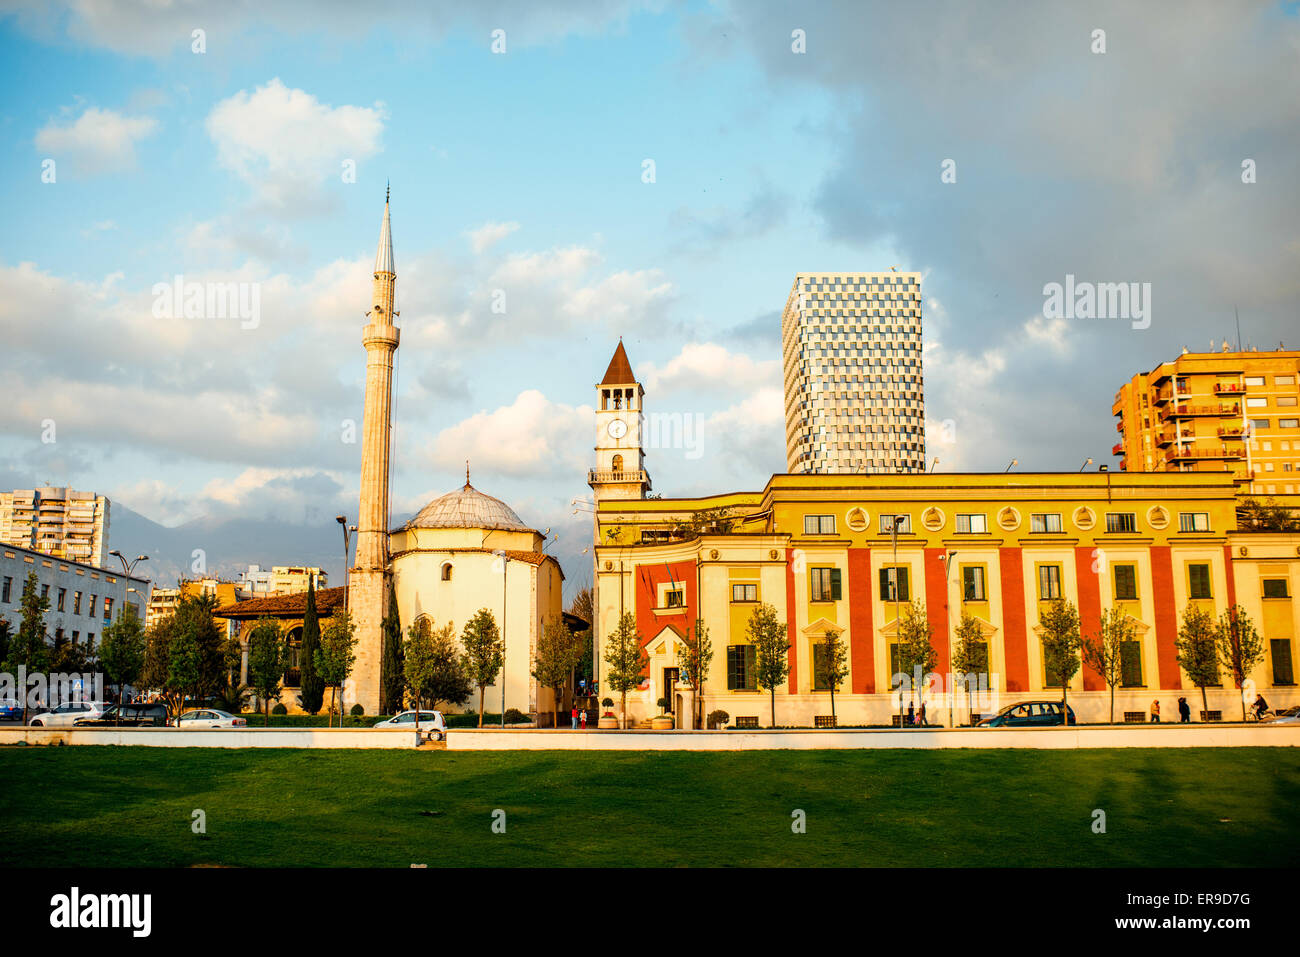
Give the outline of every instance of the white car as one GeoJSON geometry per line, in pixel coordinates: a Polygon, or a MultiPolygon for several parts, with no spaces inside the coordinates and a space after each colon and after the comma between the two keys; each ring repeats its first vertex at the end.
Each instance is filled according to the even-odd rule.
{"type": "MultiPolygon", "coordinates": [[[[441,712],[429,710],[419,710],[419,725],[421,733],[428,731],[432,740],[442,740],[446,731],[446,725],[444,717],[441,712]]],[[[377,729],[389,729],[414,730],[416,725],[416,710],[409,710],[400,713],[385,721],[376,723],[373,727],[377,729]]]]}
{"type": "Polygon", "coordinates": [[[99,718],[110,705],[105,702],[89,702],[81,701],[61,704],[49,711],[34,715],[29,721],[29,726],[42,727],[71,727],[78,719],[99,718]]]}
{"type": "Polygon", "coordinates": [[[241,728],[247,726],[245,719],[217,709],[195,709],[181,713],[173,722],[176,727],[182,729],[241,728]]]}
{"type": "Polygon", "coordinates": [[[1296,706],[1281,711],[1270,717],[1265,717],[1264,721],[1270,724],[1281,724],[1285,725],[1300,724],[1300,706],[1296,706]]]}

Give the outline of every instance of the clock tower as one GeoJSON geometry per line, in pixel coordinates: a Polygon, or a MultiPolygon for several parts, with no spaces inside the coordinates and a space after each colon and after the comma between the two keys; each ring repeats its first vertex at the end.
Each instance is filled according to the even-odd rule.
{"type": "Polygon", "coordinates": [[[651,487],[650,479],[644,467],[644,453],[642,445],[643,411],[643,390],[633,374],[621,338],[603,378],[597,386],[595,467],[589,472],[589,482],[597,502],[612,499],[643,499],[651,487]]]}

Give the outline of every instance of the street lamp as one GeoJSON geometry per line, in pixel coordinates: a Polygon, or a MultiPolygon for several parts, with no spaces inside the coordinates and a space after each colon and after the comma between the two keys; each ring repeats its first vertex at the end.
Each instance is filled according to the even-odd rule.
{"type": "Polygon", "coordinates": [[[1004,471],[1009,472],[1012,468],[1018,464],[1018,459],[1013,458],[1007,467],[1004,471]]]}
{"type": "Polygon", "coordinates": [[[145,555],[139,555],[128,564],[127,559],[120,551],[115,549],[110,551],[111,555],[118,557],[122,564],[125,576],[130,577],[136,564],[141,561],[148,560],[149,556],[145,555]]]}
{"type": "Polygon", "coordinates": [[[934,468],[940,461],[939,457],[934,457],[931,464],[930,470],[931,474],[934,470],[934,468]]]}
{"type": "Polygon", "coordinates": [[[1090,457],[1085,460],[1085,461],[1078,471],[1081,472],[1093,463],[1093,459],[1090,457]]]}
{"type": "Polygon", "coordinates": [[[344,539],[344,562],[345,582],[344,587],[345,591],[344,598],[345,614],[348,609],[348,595],[350,576],[350,532],[355,530],[355,526],[348,527],[346,516],[341,514],[336,517],[336,521],[342,528],[344,539]]]}

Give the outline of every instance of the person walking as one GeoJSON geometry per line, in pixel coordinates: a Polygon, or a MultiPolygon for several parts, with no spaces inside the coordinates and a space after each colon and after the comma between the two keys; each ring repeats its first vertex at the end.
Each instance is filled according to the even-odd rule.
{"type": "Polygon", "coordinates": [[[1160,723],[1160,704],[1158,699],[1153,699],[1150,709],[1150,719],[1151,723],[1160,723]]]}
{"type": "Polygon", "coordinates": [[[1178,709],[1180,718],[1180,723],[1190,723],[1190,708],[1185,697],[1179,697],[1178,709]]]}
{"type": "Polygon", "coordinates": [[[919,711],[919,724],[923,726],[927,726],[926,709],[926,704],[922,700],[919,711]]]}
{"type": "Polygon", "coordinates": [[[572,726],[572,730],[577,730],[579,722],[578,715],[578,709],[575,702],[571,712],[572,726]]]}

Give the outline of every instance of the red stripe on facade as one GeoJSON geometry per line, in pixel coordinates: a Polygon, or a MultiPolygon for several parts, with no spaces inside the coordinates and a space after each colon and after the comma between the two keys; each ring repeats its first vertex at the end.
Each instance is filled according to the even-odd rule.
{"type": "Polygon", "coordinates": [[[1237,601],[1236,595],[1234,569],[1231,546],[1225,544],[1224,549],[1227,596],[1228,606],[1231,608],[1236,605],[1237,601]]]}
{"type": "MultiPolygon", "coordinates": [[[[1094,559],[1095,549],[1090,547],[1075,547],[1075,567],[1077,581],[1081,635],[1086,642],[1095,638],[1100,630],[1100,579],[1102,563],[1094,559]]],[[[1082,666],[1083,686],[1086,691],[1105,690],[1106,686],[1103,676],[1085,662],[1082,666]]]]}
{"type": "Polygon", "coordinates": [[[1028,690],[1028,657],[1027,653],[1025,599],[1022,560],[1022,550],[1017,547],[1004,547],[999,549],[999,566],[1001,585],[1006,692],[1023,692],[1028,690]]]}
{"type": "Polygon", "coordinates": [[[693,629],[698,607],[698,597],[696,591],[696,567],[693,561],[674,562],[638,565],[635,570],[636,619],[643,646],[657,636],[670,623],[685,635],[688,627],[693,629]],[[685,605],[680,611],[669,614],[655,614],[659,585],[675,581],[684,583],[685,605]]]}
{"type": "Polygon", "coordinates": [[[1175,603],[1172,561],[1170,546],[1154,546],[1149,547],[1152,572],[1152,590],[1157,650],[1158,676],[1161,690],[1178,690],[1181,685],[1180,675],[1177,659],[1176,639],[1178,628],[1178,615],[1175,603]]]}
{"type": "Polygon", "coordinates": [[[788,636],[790,646],[788,654],[789,669],[788,684],[788,691],[792,694],[797,693],[796,626],[796,609],[795,582],[793,562],[794,549],[786,548],[786,593],[788,636]]]}
{"type": "Polygon", "coordinates": [[[850,646],[849,652],[852,677],[850,691],[857,694],[874,693],[874,635],[872,613],[872,600],[873,588],[869,548],[848,548],[848,583],[850,646]]]}
{"type": "Polygon", "coordinates": [[[949,621],[946,548],[926,548],[924,552],[924,571],[927,619],[931,627],[933,645],[937,652],[936,672],[941,675],[949,673],[949,621]]]}

